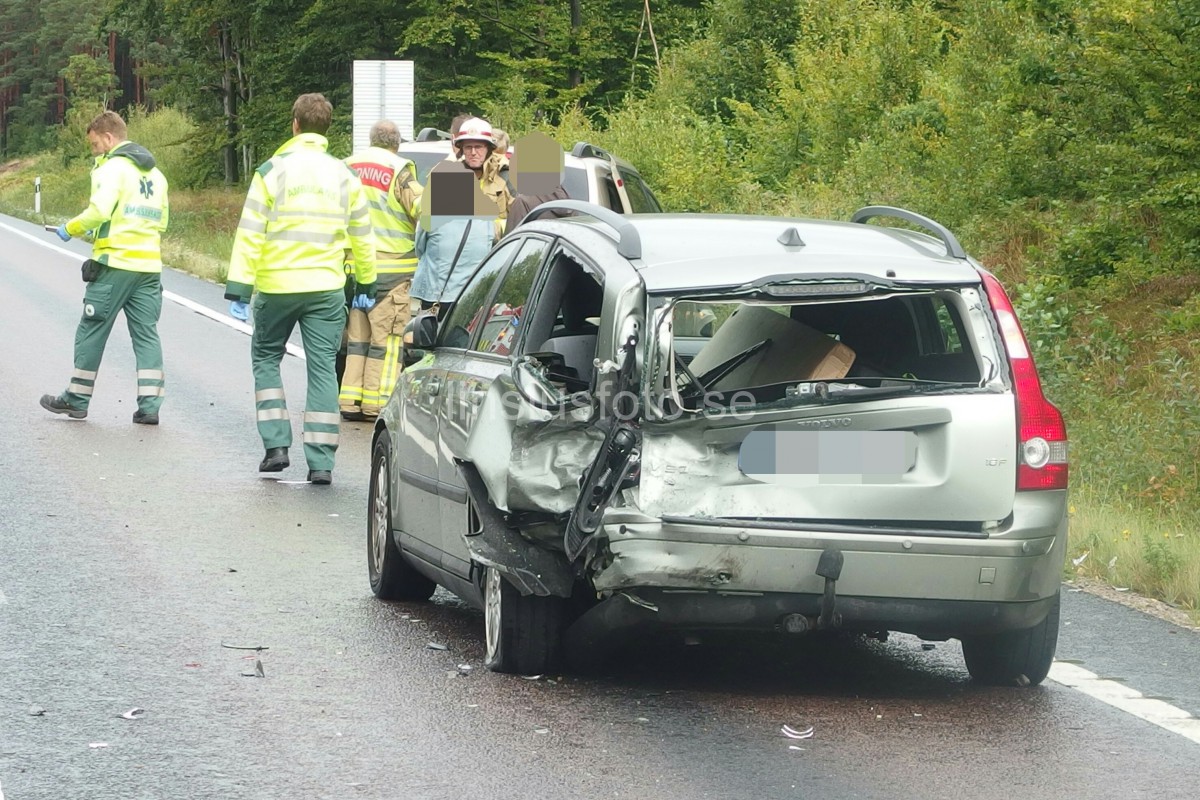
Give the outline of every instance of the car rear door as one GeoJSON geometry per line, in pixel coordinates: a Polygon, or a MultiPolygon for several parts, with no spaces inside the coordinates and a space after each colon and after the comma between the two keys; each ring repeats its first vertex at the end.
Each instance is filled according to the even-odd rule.
{"type": "Polygon", "coordinates": [[[480,266],[439,328],[437,347],[423,359],[402,371],[396,390],[402,394],[401,434],[398,438],[397,466],[400,527],[416,541],[410,542],[410,549],[433,564],[441,565],[441,516],[439,499],[448,489],[441,484],[439,470],[439,444],[440,412],[444,398],[448,373],[460,365],[496,279],[515,251],[515,245],[505,243],[493,251],[480,266]]]}

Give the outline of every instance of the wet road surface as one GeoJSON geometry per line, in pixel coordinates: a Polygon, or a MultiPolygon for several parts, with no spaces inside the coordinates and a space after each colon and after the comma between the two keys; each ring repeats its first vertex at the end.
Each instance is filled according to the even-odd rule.
{"type": "MultiPolygon", "coordinates": [[[[259,478],[247,336],[168,302],[162,320],[168,392],[159,429],[131,425],[135,368],[123,322],[112,336],[88,421],[78,423],[44,413],[36,399],[65,385],[82,292],[76,260],[0,230],[0,790],[7,800],[35,798],[926,798],[1195,798],[1200,780],[1200,745],[1052,681],[1032,690],[979,688],[968,680],[956,642],[936,643],[930,651],[912,637],[786,641],[736,636],[689,646],[673,639],[641,644],[615,671],[599,676],[502,677],[483,670],[482,616],[442,591],[428,604],[382,603],[371,598],[365,575],[365,511],[369,430],[345,424],[332,487],[306,486],[300,450],[280,481],[259,478]],[[789,740],[779,733],[781,725],[813,729],[812,739],[789,740]],[[119,717],[134,707],[146,710],[137,720],[119,717]]],[[[1067,592],[1059,656],[1200,715],[1200,636],[1085,594],[1067,592]]],[[[168,273],[166,288],[221,311],[220,287],[168,273]]],[[[283,375],[295,409],[303,389],[303,363],[288,357],[283,375]]],[[[40,236],[38,228],[0,217],[0,223],[40,236]]]]}

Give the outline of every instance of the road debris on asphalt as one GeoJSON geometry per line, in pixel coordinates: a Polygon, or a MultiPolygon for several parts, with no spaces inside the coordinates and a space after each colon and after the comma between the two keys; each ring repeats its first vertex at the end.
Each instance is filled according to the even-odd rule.
{"type": "Polygon", "coordinates": [[[547,734],[550,732],[548,728],[537,728],[534,732],[541,735],[547,734]]]}
{"type": "Polygon", "coordinates": [[[119,715],[122,718],[129,720],[133,720],[140,719],[145,712],[145,710],[141,708],[136,707],[119,715]]]}
{"type": "Polygon", "coordinates": [[[28,715],[33,716],[45,716],[47,710],[37,705],[31,705],[28,711],[28,715]]]}
{"type": "Polygon", "coordinates": [[[936,648],[936,644],[931,642],[925,642],[921,644],[924,651],[931,651],[936,648]]]}
{"type": "Polygon", "coordinates": [[[428,642],[425,648],[438,651],[447,651],[448,647],[444,644],[433,642],[428,642]]]}
{"type": "Polygon", "coordinates": [[[265,672],[261,661],[262,660],[256,657],[253,671],[244,671],[239,674],[244,677],[250,677],[265,678],[265,672]]]}
{"type": "Polygon", "coordinates": [[[800,730],[785,724],[782,726],[781,731],[787,738],[794,739],[808,739],[814,736],[815,730],[813,726],[800,730]]]}
{"type": "Polygon", "coordinates": [[[532,675],[520,676],[525,680],[531,681],[535,681],[539,680],[545,676],[542,674],[535,674],[537,675],[532,675]]]}
{"type": "Polygon", "coordinates": [[[107,748],[109,745],[105,742],[93,742],[88,745],[90,749],[96,749],[107,748]]]}
{"type": "Polygon", "coordinates": [[[794,745],[789,745],[789,750],[804,752],[807,749],[794,745]]]}
{"type": "Polygon", "coordinates": [[[268,646],[246,646],[232,645],[221,642],[221,647],[228,649],[241,650],[264,651],[270,649],[268,646]]]}

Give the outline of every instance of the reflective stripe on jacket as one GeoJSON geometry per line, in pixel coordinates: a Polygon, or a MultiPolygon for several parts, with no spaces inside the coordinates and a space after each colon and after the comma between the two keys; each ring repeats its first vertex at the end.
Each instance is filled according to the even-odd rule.
{"type": "Polygon", "coordinates": [[[303,132],[285,143],[270,160],[258,168],[252,180],[235,237],[228,276],[227,296],[232,293],[247,297],[251,288],[271,295],[332,290],[344,287],[347,250],[354,265],[354,274],[360,287],[374,285],[376,278],[375,247],[367,195],[361,182],[347,165],[326,153],[328,142],[324,136],[303,132]]]}
{"type": "Polygon", "coordinates": [[[65,225],[72,236],[83,236],[87,230],[94,231],[93,259],[112,267],[134,272],[157,273],[162,271],[160,239],[168,224],[168,186],[164,175],[156,168],[153,156],[144,148],[126,140],[98,158],[91,174],[91,193],[88,208],[65,225]]]}

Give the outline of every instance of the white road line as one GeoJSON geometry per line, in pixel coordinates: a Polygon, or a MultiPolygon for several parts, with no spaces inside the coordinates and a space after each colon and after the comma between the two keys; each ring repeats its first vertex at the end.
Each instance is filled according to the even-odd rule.
{"type": "Polygon", "coordinates": [[[1118,682],[1101,678],[1096,674],[1074,664],[1056,661],[1052,666],[1048,677],[1061,684],[1080,691],[1107,704],[1200,744],[1200,720],[1185,711],[1160,700],[1145,697],[1142,693],[1118,682]]]}
{"type": "MultiPolygon", "coordinates": [[[[163,298],[168,300],[214,321],[228,326],[247,335],[252,334],[252,327],[246,323],[228,316],[169,291],[163,290],[163,298]]],[[[37,237],[1,222],[0,227],[16,235],[66,256],[77,259],[81,257],[79,253],[42,240],[37,237]]],[[[286,346],[286,352],[303,360],[307,356],[302,348],[289,342],[286,346]]]]}

